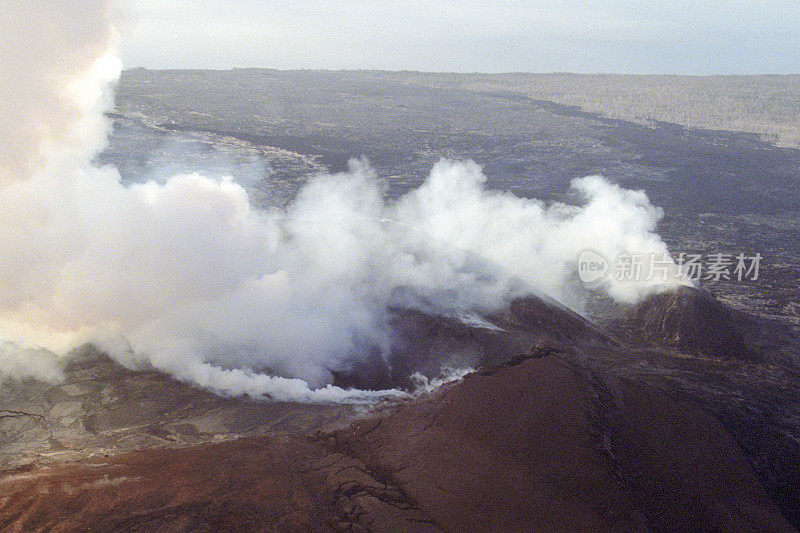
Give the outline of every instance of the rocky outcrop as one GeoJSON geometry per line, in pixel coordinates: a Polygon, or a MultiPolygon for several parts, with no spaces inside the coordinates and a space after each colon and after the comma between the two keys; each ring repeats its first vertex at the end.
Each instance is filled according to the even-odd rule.
{"type": "Polygon", "coordinates": [[[680,287],[674,291],[660,293],[650,296],[626,312],[624,317],[612,326],[620,336],[636,343],[641,341],[686,354],[723,358],[750,358],[756,356],[748,346],[745,339],[748,334],[753,335],[754,325],[739,313],[729,309],[708,292],[688,287],[680,287]]]}

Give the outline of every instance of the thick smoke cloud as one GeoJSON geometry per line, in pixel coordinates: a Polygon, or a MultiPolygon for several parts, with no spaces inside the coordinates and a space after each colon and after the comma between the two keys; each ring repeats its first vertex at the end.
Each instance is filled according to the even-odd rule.
{"type": "MultiPolygon", "coordinates": [[[[440,161],[420,188],[391,203],[385,202],[381,181],[365,161],[354,161],[348,173],[315,177],[286,211],[261,212],[253,208],[242,185],[192,174],[124,186],[115,168],[94,168],[89,160],[103,144],[107,129],[101,110],[111,102],[109,86],[120,66],[110,53],[113,37],[104,2],[92,2],[79,9],[44,7],[19,14],[21,26],[7,22],[1,76],[14,79],[2,106],[0,166],[0,373],[58,379],[59,357],[88,342],[98,346],[129,366],[148,364],[217,392],[289,399],[333,401],[361,400],[398,392],[345,391],[331,385],[334,371],[344,369],[367,348],[385,352],[389,349],[388,308],[410,306],[445,314],[496,309],[526,291],[546,294],[577,308],[581,298],[574,290],[576,257],[588,246],[612,258],[621,252],[666,254],[666,247],[653,231],[661,214],[642,193],[624,190],[596,176],[575,180],[571,186],[585,199],[583,207],[544,204],[483,188],[486,179],[479,166],[470,162],[440,161]],[[28,48],[19,33],[46,28],[45,38],[28,48]]],[[[608,282],[605,288],[613,296],[630,302],[663,284],[608,282]]]]}
{"type": "Polygon", "coordinates": [[[104,89],[104,76],[114,77],[114,70],[119,68],[119,61],[107,53],[113,44],[114,34],[109,18],[110,8],[106,0],[90,0],[75,2],[65,0],[20,2],[12,0],[3,0],[0,4],[3,15],[0,19],[0,71],[3,77],[0,93],[0,184],[6,184],[52,163],[58,150],[70,150],[73,157],[86,157],[101,147],[105,137],[99,133],[107,126],[96,106],[106,103],[102,95],[111,96],[104,89]],[[107,58],[104,62],[96,63],[103,55],[107,58]]]}

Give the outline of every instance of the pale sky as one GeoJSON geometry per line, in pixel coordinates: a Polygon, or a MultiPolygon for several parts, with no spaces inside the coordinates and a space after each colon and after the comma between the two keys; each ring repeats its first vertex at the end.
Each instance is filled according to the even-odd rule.
{"type": "Polygon", "coordinates": [[[120,50],[126,67],[171,68],[222,68],[243,67],[400,70],[504,72],[508,71],[709,74],[800,73],[800,0],[764,1],[610,1],[464,0],[460,1],[320,0],[123,0],[117,23],[121,36],[120,50]]]}

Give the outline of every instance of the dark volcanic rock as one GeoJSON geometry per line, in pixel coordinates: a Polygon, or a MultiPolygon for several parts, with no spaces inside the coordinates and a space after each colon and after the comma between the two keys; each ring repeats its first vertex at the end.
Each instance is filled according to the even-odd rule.
{"type": "Polygon", "coordinates": [[[582,345],[591,344],[612,345],[616,344],[608,335],[593,324],[556,301],[551,299],[545,299],[533,296],[514,299],[506,311],[495,316],[500,320],[523,330],[536,332],[540,335],[554,341],[571,345],[582,345]]]}
{"type": "Polygon", "coordinates": [[[622,379],[587,375],[552,355],[468,376],[461,384],[375,420],[362,422],[336,434],[330,449],[363,462],[368,471],[378,472],[402,489],[433,522],[446,530],[513,531],[554,530],[630,530],[654,528],[664,530],[720,530],[765,529],[792,530],[765,494],[743,454],[716,419],[693,407],[646,386],[622,379]]]}
{"type": "MultiPolygon", "coordinates": [[[[68,367],[68,384],[42,388],[47,409],[76,410],[49,431],[74,450],[40,449],[40,456],[53,462],[0,472],[0,529],[110,530],[463,531],[552,530],[792,530],[774,503],[790,516],[796,502],[789,448],[777,449],[762,461],[768,442],[751,444],[770,420],[746,418],[755,405],[731,387],[730,401],[705,385],[693,396],[648,373],[638,376],[622,367],[625,360],[644,373],[643,356],[674,359],[684,381],[692,368],[709,368],[702,376],[717,376],[719,365],[751,365],[730,375],[749,377],[758,364],[741,359],[673,357],[665,350],[632,350],[619,344],[586,320],[553,303],[534,297],[513,301],[507,309],[489,316],[444,316],[396,309],[391,322],[395,336],[391,365],[380,359],[374,368],[353,369],[363,382],[395,384],[415,370],[435,372],[442,363],[480,368],[463,380],[416,399],[381,404],[362,417],[346,407],[221,399],[152,371],[132,372],[100,357],[74,361],[68,367]],[[267,433],[267,436],[229,440],[241,434],[267,433]]],[[[723,319],[736,323],[737,317],[705,294],[690,292],[651,298],[636,310],[632,324],[654,328],[658,342],[672,330],[714,356],[700,335],[686,320],[706,320],[697,330],[708,336],[723,319]]],[[[765,418],[777,412],[773,400],[763,408],[765,418]]],[[[29,438],[31,429],[20,426],[19,439],[29,438]]]]}
{"type": "Polygon", "coordinates": [[[542,345],[574,348],[591,344],[600,345],[615,345],[614,341],[590,322],[555,301],[531,295],[514,299],[505,309],[487,316],[473,315],[461,318],[422,312],[414,309],[393,309],[390,319],[391,343],[389,354],[384,357],[377,348],[365,358],[361,354],[347,370],[335,372],[337,385],[361,388],[382,389],[395,387],[413,388],[412,375],[417,372],[430,376],[439,374],[443,367],[460,368],[473,368],[493,366],[515,358],[530,356],[542,345]]]}
{"type": "Polygon", "coordinates": [[[647,386],[616,378],[600,378],[553,354],[483,371],[416,401],[386,406],[342,430],[307,437],[277,435],[174,450],[151,450],[76,463],[19,470],[0,477],[0,529],[105,530],[450,531],[622,530],[792,530],[765,494],[744,456],[715,418],[647,386]]]}
{"type": "Polygon", "coordinates": [[[706,356],[720,358],[748,358],[754,355],[748,347],[745,338],[747,334],[752,334],[754,326],[742,315],[726,307],[708,292],[688,287],[679,287],[676,291],[660,293],[650,296],[628,311],[627,316],[613,326],[623,338],[651,343],[664,348],[673,349],[685,354],[706,356]]]}

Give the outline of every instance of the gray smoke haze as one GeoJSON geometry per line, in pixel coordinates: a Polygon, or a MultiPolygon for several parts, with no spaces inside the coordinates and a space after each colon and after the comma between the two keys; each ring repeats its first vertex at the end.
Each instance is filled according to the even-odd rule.
{"type": "MultiPolygon", "coordinates": [[[[418,306],[441,313],[495,310],[523,292],[543,293],[578,309],[581,297],[572,290],[578,254],[588,246],[611,258],[621,253],[667,254],[666,246],[654,232],[661,211],[651,205],[644,193],[624,190],[596,176],[574,180],[572,186],[585,200],[584,206],[550,205],[483,188],[486,177],[476,163],[441,160],[421,187],[392,203],[385,202],[382,184],[366,161],[352,161],[349,172],[313,178],[287,210],[262,212],[252,207],[245,188],[230,179],[215,179],[195,173],[123,186],[116,168],[92,166],[91,158],[104,144],[108,128],[101,111],[111,104],[111,85],[119,73],[107,3],[98,1],[80,5],[41,3],[37,9],[15,9],[20,18],[3,17],[2,78],[15,80],[3,89],[0,138],[0,374],[58,379],[60,359],[85,343],[93,343],[130,367],[148,364],[218,393],[313,401],[360,401],[400,391],[347,391],[331,386],[333,374],[369,348],[389,349],[388,308],[395,305],[418,306]],[[32,46],[25,45],[32,31],[45,35],[32,46]]],[[[604,287],[612,297],[629,302],[664,286],[663,282],[608,282],[604,287]]]]}

